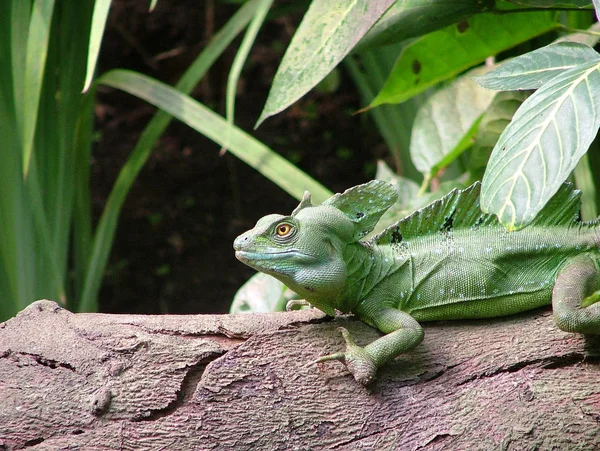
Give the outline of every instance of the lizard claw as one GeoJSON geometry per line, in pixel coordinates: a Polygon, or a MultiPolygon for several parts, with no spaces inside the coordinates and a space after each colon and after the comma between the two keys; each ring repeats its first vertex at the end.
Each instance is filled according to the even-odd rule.
{"type": "Polygon", "coordinates": [[[355,343],[347,329],[341,327],[337,329],[342,335],[346,343],[346,351],[324,356],[310,363],[309,365],[335,360],[342,362],[354,377],[356,381],[363,385],[367,385],[374,379],[377,368],[373,360],[364,349],[355,343]]]}

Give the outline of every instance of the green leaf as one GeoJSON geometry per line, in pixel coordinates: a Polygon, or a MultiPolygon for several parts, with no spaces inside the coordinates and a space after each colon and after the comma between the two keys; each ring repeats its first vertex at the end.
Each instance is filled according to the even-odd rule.
{"type": "Polygon", "coordinates": [[[494,1],[468,0],[455,1],[441,0],[402,0],[395,2],[360,41],[357,45],[361,50],[370,47],[383,46],[399,42],[406,39],[423,35],[469,18],[475,14],[485,12],[494,6],[494,1]]]}
{"type": "Polygon", "coordinates": [[[384,181],[392,185],[396,189],[398,196],[396,203],[388,211],[395,209],[399,211],[404,211],[410,207],[410,204],[418,192],[419,188],[418,184],[407,178],[400,176],[393,172],[385,162],[379,159],[375,179],[384,181]]]}
{"type": "MultiPolygon", "coordinates": [[[[235,57],[230,70],[227,82],[226,95],[226,118],[229,124],[234,124],[235,108],[235,98],[237,91],[238,81],[245,63],[259,31],[262,26],[272,4],[274,0],[259,0],[253,19],[250,23],[235,57]]],[[[227,149],[227,145],[222,147],[222,152],[227,149]]]]}
{"type": "Polygon", "coordinates": [[[23,169],[25,176],[28,172],[33,150],[35,130],[38,118],[38,112],[41,94],[50,36],[50,32],[55,0],[36,0],[33,5],[27,43],[25,77],[25,90],[23,99],[24,109],[23,130],[21,130],[23,141],[23,169]]]}
{"type": "Polygon", "coordinates": [[[594,138],[600,125],[600,62],[594,61],[580,65],[565,72],[544,85],[523,103],[501,136],[491,156],[483,181],[481,205],[484,211],[496,214],[502,224],[511,230],[519,229],[529,224],[569,175],[594,138]]]}
{"type": "Polygon", "coordinates": [[[91,28],[89,38],[89,45],[86,75],[83,90],[84,92],[88,90],[94,74],[99,52],[108,14],[112,0],[96,0],[94,6],[91,28]]]}
{"type": "Polygon", "coordinates": [[[495,95],[493,91],[486,90],[478,86],[472,78],[473,73],[481,73],[483,69],[479,68],[462,76],[447,86],[439,90],[427,99],[417,113],[413,128],[410,147],[411,158],[416,167],[425,175],[426,179],[433,177],[439,170],[448,165],[470,146],[472,138],[478,129],[474,126],[480,117],[490,104],[495,95]]]}
{"type": "MultiPolygon", "coordinates": [[[[418,107],[425,101],[426,93],[413,98],[401,105],[384,105],[378,108],[370,110],[369,113],[394,159],[395,167],[398,168],[398,172],[411,179],[415,180],[420,178],[420,174],[411,161],[409,150],[411,130],[418,107]]],[[[344,59],[344,63],[361,95],[361,105],[368,105],[382,87],[389,72],[402,46],[397,44],[376,49],[358,52],[344,59]]]]}
{"type": "Polygon", "coordinates": [[[600,60],[600,55],[591,46],[573,42],[557,42],[509,60],[486,74],[475,79],[480,85],[488,89],[499,90],[520,90],[537,89],[551,79],[569,69],[589,61],[600,60]]]}
{"type": "Polygon", "coordinates": [[[327,75],[352,49],[360,39],[392,4],[394,0],[313,0],[291,42],[277,71],[265,106],[257,122],[256,127],[267,118],[285,109],[305,94],[327,75]]]}
{"type": "Polygon", "coordinates": [[[550,12],[516,13],[502,15],[482,14],[465,21],[430,34],[408,46],[398,59],[384,86],[369,107],[373,107],[387,103],[400,103],[436,84],[452,77],[500,52],[548,31],[556,27],[555,14],[550,12]]]}
{"type": "Polygon", "coordinates": [[[580,213],[582,221],[590,221],[594,220],[598,217],[597,198],[597,193],[592,170],[589,159],[589,153],[586,153],[580,160],[573,173],[573,174],[577,187],[582,193],[582,199],[580,213]]]}

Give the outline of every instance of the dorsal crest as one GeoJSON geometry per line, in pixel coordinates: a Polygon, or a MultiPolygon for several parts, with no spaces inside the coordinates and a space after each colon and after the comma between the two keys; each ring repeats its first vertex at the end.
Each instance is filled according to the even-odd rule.
{"type": "MultiPolygon", "coordinates": [[[[375,243],[380,244],[398,243],[403,240],[434,233],[447,232],[459,229],[476,229],[482,227],[493,226],[504,228],[497,220],[496,216],[483,213],[480,208],[479,200],[481,184],[477,182],[463,190],[455,189],[440,199],[414,212],[386,229],[371,240],[375,243]]],[[[580,200],[580,191],[575,189],[571,183],[564,183],[553,197],[534,219],[530,226],[551,226],[572,224],[579,218],[580,200]]]]}

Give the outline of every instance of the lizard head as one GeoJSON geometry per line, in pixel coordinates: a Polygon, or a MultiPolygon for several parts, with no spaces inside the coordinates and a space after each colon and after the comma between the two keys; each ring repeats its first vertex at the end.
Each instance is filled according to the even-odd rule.
{"type": "Polygon", "coordinates": [[[307,191],[298,207],[288,216],[276,214],[267,215],[258,221],[254,228],[237,237],[233,243],[237,259],[257,270],[271,275],[327,313],[332,315],[336,300],[346,285],[347,274],[344,253],[346,246],[356,243],[372,230],[383,213],[396,201],[397,193],[391,185],[380,181],[373,181],[333,196],[320,205],[312,206],[310,195],[307,191]]]}

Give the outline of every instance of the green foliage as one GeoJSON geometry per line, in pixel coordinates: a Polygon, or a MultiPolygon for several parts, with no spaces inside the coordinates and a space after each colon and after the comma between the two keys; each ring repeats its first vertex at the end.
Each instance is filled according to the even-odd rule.
{"type": "MultiPolygon", "coordinates": [[[[481,205],[485,212],[495,214],[509,230],[525,227],[549,201],[564,181],[573,176],[584,191],[583,210],[587,218],[597,211],[595,193],[592,171],[598,170],[584,157],[600,126],[600,58],[592,46],[597,42],[598,24],[586,31],[573,28],[589,26],[593,20],[590,1],[529,0],[474,2],[396,1],[355,47],[335,26],[325,26],[327,41],[306,37],[307,30],[315,31],[319,21],[307,13],[299,30],[305,39],[293,38],[277,74],[293,72],[294,64],[287,55],[302,55],[312,45],[321,54],[335,54],[337,58],[324,64],[317,58],[303,61],[301,73],[311,73],[310,82],[303,80],[300,87],[290,85],[298,80],[280,78],[273,85],[260,120],[283,109],[317,83],[337,62],[340,55],[350,53],[345,60],[346,66],[394,158],[399,172],[406,166],[408,179],[395,174],[381,165],[377,176],[395,183],[400,193],[411,193],[410,201],[402,197],[381,222],[386,223],[407,214],[455,187],[483,178],[481,205]],[[478,77],[464,71],[484,62],[489,73],[478,77]],[[521,55],[497,65],[492,58],[510,49],[511,56],[521,55]],[[414,189],[419,178],[412,169],[414,165],[424,178],[418,193],[414,189]],[[402,109],[396,109],[388,103],[402,103],[402,109]],[[485,89],[477,88],[472,77],[485,89]],[[391,42],[394,46],[376,47],[391,42]],[[542,47],[554,39],[556,43],[542,47]]],[[[593,1],[597,11],[600,3],[593,1]]],[[[321,2],[313,1],[311,8],[321,2]]]]}
{"type": "MultiPolygon", "coordinates": [[[[578,166],[599,128],[600,58],[593,48],[597,38],[573,33],[572,27],[588,27],[593,15],[589,1],[515,0],[469,0],[455,3],[442,0],[312,0],[279,68],[258,123],[288,107],[324,79],[343,60],[393,157],[398,175],[380,164],[379,176],[395,183],[401,198],[390,210],[397,218],[454,188],[483,175],[482,206],[513,230],[526,225],[577,167],[575,180],[589,193],[596,192],[590,172],[598,169],[586,159],[578,166]],[[492,70],[476,80],[483,86],[497,90],[537,90],[532,96],[527,92],[497,93],[476,87],[466,71],[485,61],[492,70]],[[495,68],[493,58],[508,50],[513,57],[495,68]],[[569,41],[542,47],[560,35],[569,41]],[[558,13],[561,9],[583,11],[558,13]]],[[[0,317],[8,317],[36,298],[47,297],[62,301],[73,309],[93,310],[123,202],[156,141],[174,116],[229,150],[299,199],[307,188],[317,203],[326,199],[331,192],[233,124],[236,85],[261,26],[273,10],[272,0],[246,1],[173,87],[129,71],[111,71],[94,81],[94,70],[111,0],[13,0],[0,2],[0,145],[2,151],[0,209],[0,317]],[[148,125],[119,175],[98,224],[92,225],[88,185],[93,102],[96,82],[123,89],[163,109],[148,125]],[[247,30],[228,78],[226,119],[187,96],[214,61],[247,26],[247,30]]],[[[595,201],[583,198],[586,212],[596,212],[595,201]]],[[[342,153],[352,159],[356,148],[342,153]]],[[[381,221],[393,220],[388,212],[381,221]]]]}
{"type": "Polygon", "coordinates": [[[399,56],[385,84],[369,107],[373,107],[386,103],[399,103],[482,62],[487,58],[555,28],[557,24],[554,13],[541,12],[532,17],[532,13],[519,13],[503,15],[489,14],[481,14],[427,35],[409,45],[399,56]]]}
{"type": "MultiPolygon", "coordinates": [[[[9,317],[34,300],[45,297],[60,301],[72,310],[95,310],[97,295],[109,256],[119,215],[128,192],[148,157],[155,143],[170,122],[172,116],[159,111],[148,125],[119,175],[96,227],[91,222],[89,187],[89,170],[94,92],[93,75],[110,1],[92,1],[14,0],[0,3],[0,116],[0,143],[3,159],[0,169],[3,185],[0,194],[0,319],[9,317]],[[83,86],[90,88],[85,94],[81,93],[83,86]],[[89,43],[80,38],[88,35],[89,43]]],[[[140,96],[168,96],[167,101],[153,99],[167,110],[175,108],[175,115],[199,127],[223,145],[230,139],[232,148],[241,153],[243,158],[267,174],[283,167],[289,169],[273,176],[275,181],[288,188],[292,194],[300,196],[305,188],[314,191],[318,199],[325,200],[331,193],[261,144],[186,96],[237,35],[253,20],[259,23],[256,14],[267,10],[270,2],[252,0],[241,7],[192,64],[174,90],[136,74],[113,72],[102,78],[127,90],[128,83],[140,83],[136,89],[140,96]],[[184,104],[190,111],[181,111],[184,104]]],[[[158,268],[162,275],[169,268],[158,268]]]]}
{"type": "Polygon", "coordinates": [[[481,69],[476,69],[477,72],[468,72],[460,77],[443,89],[437,91],[426,100],[417,113],[414,124],[410,145],[410,151],[413,163],[426,178],[422,187],[426,188],[430,180],[437,175],[439,171],[453,161],[471,145],[478,128],[480,117],[487,110],[496,93],[479,87],[472,78],[481,69]]]}
{"type": "Polygon", "coordinates": [[[265,106],[258,121],[257,126],[267,118],[285,109],[315,86],[344,58],[360,39],[391,5],[394,0],[313,0],[300,26],[295,34],[273,81],[273,85],[265,106]]]}
{"type": "MultiPolygon", "coordinates": [[[[497,214],[501,222],[510,229],[519,229],[529,224],[575,168],[580,159],[587,151],[600,126],[600,116],[597,112],[600,108],[600,55],[596,54],[592,59],[562,71],[542,84],[541,88],[524,102],[500,137],[492,154],[483,180],[482,207],[484,211],[497,214]]],[[[531,57],[522,62],[522,72],[529,81],[532,72],[540,67],[541,60],[553,67],[563,64],[562,59],[555,60],[546,56],[543,60],[531,57]]],[[[519,85],[519,72],[515,76],[517,82],[508,85],[519,85]]],[[[485,76],[493,79],[493,72],[485,76]]]]}
{"type": "Polygon", "coordinates": [[[90,154],[91,94],[81,95],[85,70],[86,43],[79,38],[88,33],[93,1],[12,0],[0,2],[0,126],[1,178],[0,199],[0,320],[9,317],[36,299],[48,297],[72,306],[73,292],[80,282],[77,273],[73,284],[69,276],[70,242],[77,248],[83,241],[83,232],[90,219],[88,210],[76,208],[73,201],[75,193],[86,186],[85,168],[78,164],[90,154]]]}
{"type": "MultiPolygon", "coordinates": [[[[589,9],[589,2],[580,1],[564,2],[538,1],[461,3],[460,7],[434,2],[395,2],[364,38],[357,48],[405,40],[399,47],[394,65],[378,93],[373,94],[374,78],[369,71],[380,72],[381,64],[373,64],[364,70],[355,64],[356,57],[349,59],[347,65],[363,97],[373,97],[369,109],[387,103],[402,103],[434,86],[438,89],[419,108],[415,115],[408,114],[397,123],[404,136],[391,134],[388,114],[376,113],[374,119],[395,155],[401,155],[397,144],[410,142],[410,160],[425,177],[419,194],[423,194],[439,174],[455,178],[466,172],[472,178],[480,176],[491,146],[491,159],[483,180],[482,203],[484,210],[498,215],[502,223],[512,230],[526,226],[571,174],[595,137],[600,121],[596,115],[599,59],[591,47],[575,42],[561,42],[536,50],[531,40],[554,30],[567,29],[581,20],[564,14],[559,16],[556,9],[589,9]],[[476,88],[466,73],[446,86],[440,84],[491,57],[525,42],[534,50],[510,61],[478,80],[484,87],[499,90],[540,89],[526,100],[494,102],[495,93],[476,88]],[[412,29],[406,20],[417,12],[423,13],[423,21],[412,29]],[[442,8],[445,14],[436,24],[431,20],[442,8]],[[412,127],[410,140],[406,139],[407,123],[412,127]],[[486,130],[478,131],[484,117],[486,130]],[[473,151],[466,159],[462,155],[469,150],[473,151]]],[[[336,20],[329,21],[313,14],[322,3],[314,0],[279,68],[278,74],[294,73],[301,56],[316,42],[319,55],[336,54],[324,66],[320,60],[303,59],[299,73],[311,73],[310,81],[296,84],[297,78],[276,77],[260,120],[279,111],[319,81],[355,42],[347,38],[336,20]],[[327,39],[323,39],[314,30],[325,30],[327,39]]],[[[362,33],[362,25],[371,23],[372,15],[350,21],[362,33]]],[[[371,55],[359,52],[357,58],[364,64],[371,55]]],[[[400,161],[406,161],[406,152],[400,161]]]]}
{"type": "Polygon", "coordinates": [[[192,98],[169,86],[154,79],[131,71],[121,70],[113,70],[100,77],[96,82],[126,91],[155,105],[193,128],[222,146],[227,146],[231,152],[250,165],[260,170],[262,174],[295,197],[301,197],[305,190],[311,191],[317,202],[322,202],[330,196],[330,192],[266,146],[242,130],[230,124],[223,118],[192,98]]]}

